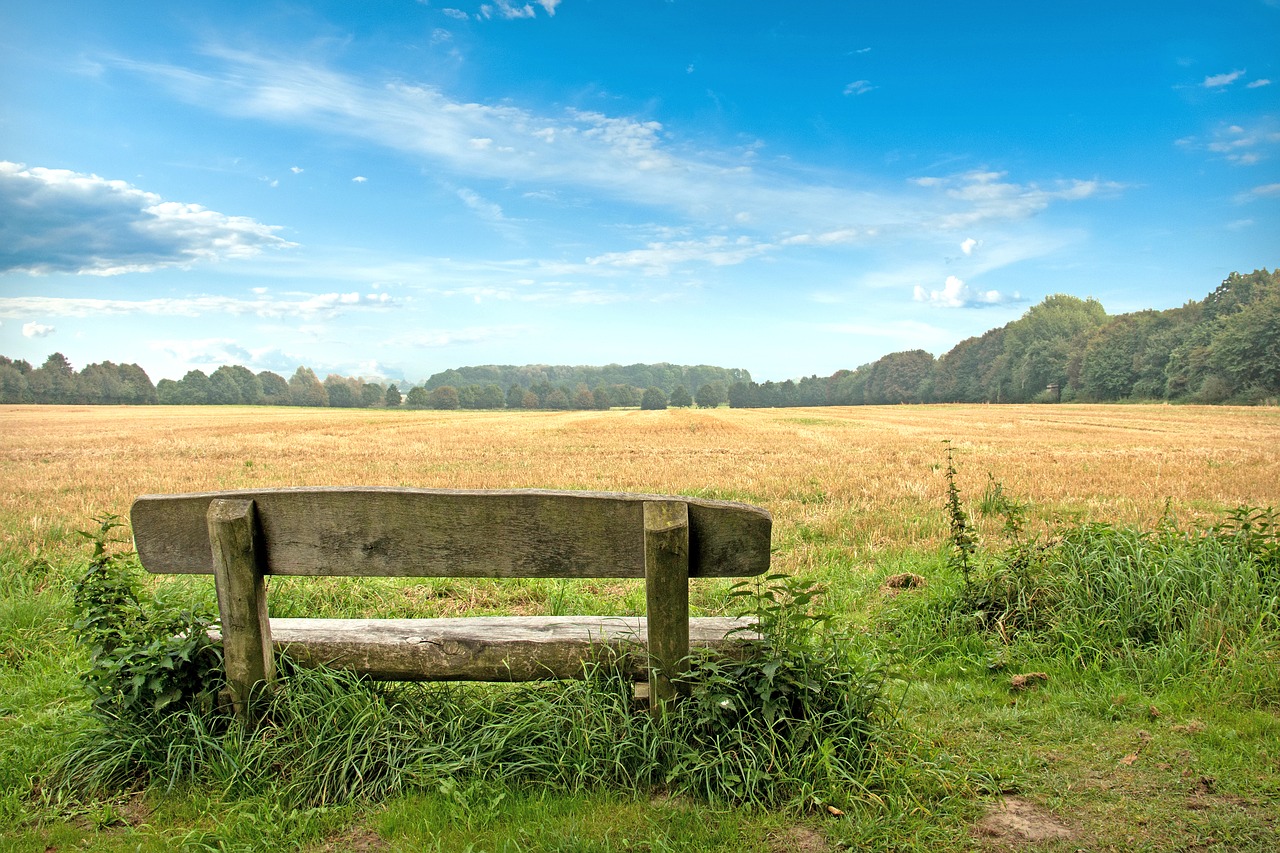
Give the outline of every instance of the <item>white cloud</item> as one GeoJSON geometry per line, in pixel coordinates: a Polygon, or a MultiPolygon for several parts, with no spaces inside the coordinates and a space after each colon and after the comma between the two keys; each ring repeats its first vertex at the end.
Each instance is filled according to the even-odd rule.
{"type": "Polygon", "coordinates": [[[960,245],[961,250],[964,255],[970,256],[975,248],[980,245],[980,242],[972,238],[966,238],[960,245]]]}
{"type": "Polygon", "coordinates": [[[1092,197],[1119,186],[1098,180],[1016,184],[993,172],[917,178],[912,188],[876,189],[824,175],[811,180],[793,171],[773,170],[747,150],[695,150],[654,120],[573,109],[543,115],[506,102],[487,104],[454,100],[434,86],[350,77],[309,61],[215,48],[208,51],[214,71],[120,61],[115,64],[170,87],[178,97],[211,110],[365,140],[428,163],[433,171],[453,174],[458,183],[493,180],[523,190],[581,196],[593,193],[617,202],[673,210],[706,227],[751,230],[761,242],[791,237],[790,245],[847,243],[896,234],[962,228],[990,219],[1023,219],[1059,202],[1092,197]],[[938,190],[932,199],[920,200],[917,188],[938,190]]]}
{"type": "Polygon", "coordinates": [[[1249,127],[1238,125],[1223,125],[1215,129],[1211,139],[1203,141],[1195,137],[1187,137],[1177,141],[1178,145],[1195,150],[1203,150],[1219,155],[1232,164],[1249,166],[1257,164],[1269,156],[1269,149],[1280,145],[1280,131],[1273,120],[1265,119],[1259,124],[1249,127]]]}
{"type": "Polygon", "coordinates": [[[995,290],[977,291],[971,288],[961,279],[953,275],[947,277],[942,290],[927,290],[919,284],[915,286],[913,292],[914,301],[926,303],[930,305],[949,308],[984,307],[1004,304],[1020,301],[1020,296],[1016,292],[1011,296],[1006,296],[995,290]]]}
{"type": "Polygon", "coordinates": [[[87,317],[138,314],[148,315],[197,317],[210,314],[253,315],[265,318],[276,318],[329,316],[353,309],[374,309],[388,307],[395,301],[386,293],[333,292],[321,294],[293,294],[272,299],[262,294],[248,300],[231,296],[198,296],[187,298],[161,298],[141,300],[49,297],[0,297],[0,317],[18,317],[39,314],[58,316],[87,317]]]}
{"type": "Polygon", "coordinates": [[[462,10],[455,8],[445,8],[441,11],[447,16],[459,20],[469,20],[470,17],[468,13],[462,10]]]}
{"type": "Polygon", "coordinates": [[[1272,81],[1266,78],[1261,78],[1250,82],[1246,86],[1246,88],[1251,89],[1259,88],[1271,85],[1272,81]]]}
{"type": "Polygon", "coordinates": [[[690,262],[706,263],[715,266],[729,266],[739,264],[768,252],[770,246],[746,238],[713,237],[701,240],[650,243],[645,249],[608,253],[586,259],[587,264],[622,268],[639,269],[649,275],[664,275],[670,273],[673,267],[690,262]]]}
{"type": "Polygon", "coordinates": [[[368,179],[364,176],[359,175],[352,178],[352,182],[359,183],[365,183],[368,179]]]}
{"type": "Polygon", "coordinates": [[[554,16],[556,9],[560,4],[561,0],[538,0],[539,5],[542,6],[549,16],[554,16]]]}
{"type": "Polygon", "coordinates": [[[1124,188],[1119,183],[1096,180],[1073,180],[1057,181],[1048,187],[1035,183],[1019,184],[1005,180],[1005,172],[975,170],[948,177],[919,177],[911,182],[927,189],[942,189],[948,199],[958,203],[955,208],[941,212],[934,221],[937,226],[948,230],[968,227],[989,220],[1019,220],[1038,214],[1056,201],[1077,201],[1117,192],[1124,188]]]}
{"type": "Polygon", "coordinates": [[[491,18],[496,14],[502,18],[508,20],[534,18],[536,13],[530,4],[526,4],[522,6],[513,5],[507,0],[497,0],[496,5],[483,4],[480,8],[480,14],[486,19],[491,18]]]}
{"type": "Polygon", "coordinates": [[[290,169],[291,172],[295,174],[300,174],[304,172],[304,168],[296,166],[292,166],[290,169]]]}
{"type": "Polygon", "coordinates": [[[1233,72],[1207,76],[1201,85],[1205,88],[1219,88],[1227,86],[1234,82],[1244,74],[1246,70],[1234,70],[1233,72]]]}
{"type": "Polygon", "coordinates": [[[457,195],[462,202],[483,220],[494,225],[507,225],[511,222],[505,216],[501,206],[484,198],[474,191],[468,188],[457,189],[457,195]]]}
{"type": "Polygon", "coordinates": [[[857,80],[846,85],[843,91],[845,95],[862,95],[877,88],[867,80],[857,80]]]}
{"type": "Polygon", "coordinates": [[[28,338],[39,338],[46,337],[55,331],[55,327],[34,322],[28,322],[23,325],[22,330],[22,334],[28,338]]]}
{"type": "Polygon", "coordinates": [[[169,201],[121,181],[67,170],[38,168],[0,160],[0,273],[17,271],[36,275],[65,272],[105,276],[187,265],[197,262],[247,258],[266,250],[295,246],[276,234],[280,227],[265,225],[247,217],[231,216],[191,203],[169,201]]]}

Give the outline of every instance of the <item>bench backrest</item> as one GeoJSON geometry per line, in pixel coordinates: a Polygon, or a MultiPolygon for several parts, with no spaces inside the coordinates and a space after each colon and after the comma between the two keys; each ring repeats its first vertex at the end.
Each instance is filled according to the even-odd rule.
{"type": "Polygon", "coordinates": [[[680,497],[611,493],[522,490],[478,491],[364,487],[300,488],[141,496],[133,503],[130,514],[137,553],[143,566],[152,573],[214,573],[207,515],[214,498],[252,500],[256,506],[258,560],[263,574],[341,576],[601,578],[646,577],[644,504],[679,500],[688,506],[689,577],[750,577],[769,570],[771,517],[766,510],[745,504],[680,497]]]}

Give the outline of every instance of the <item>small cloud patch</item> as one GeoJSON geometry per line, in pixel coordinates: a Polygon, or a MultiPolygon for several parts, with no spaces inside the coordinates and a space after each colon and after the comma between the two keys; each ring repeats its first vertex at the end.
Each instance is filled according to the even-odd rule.
{"type": "Polygon", "coordinates": [[[942,290],[930,290],[918,285],[914,287],[913,296],[914,301],[945,308],[987,307],[1021,301],[1019,294],[1015,292],[1012,296],[1001,294],[998,290],[979,291],[972,288],[957,276],[947,276],[942,290]]]}

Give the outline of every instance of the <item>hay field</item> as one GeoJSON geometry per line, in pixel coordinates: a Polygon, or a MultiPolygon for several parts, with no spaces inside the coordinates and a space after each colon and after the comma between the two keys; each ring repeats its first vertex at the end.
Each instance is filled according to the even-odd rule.
{"type": "Polygon", "coordinates": [[[822,555],[848,563],[870,563],[878,553],[934,547],[944,539],[944,439],[951,439],[964,498],[977,502],[991,472],[1013,496],[1032,502],[1034,516],[1149,522],[1162,514],[1166,501],[1182,517],[1201,517],[1238,504],[1280,505],[1280,409],[1140,406],[955,406],[759,410],[697,410],[578,412],[459,412],[206,407],[0,407],[0,535],[5,546],[28,552],[77,545],[65,535],[104,511],[124,515],[137,494],[283,486],[355,484],[455,488],[555,488],[686,494],[746,501],[767,507],[775,516],[776,566],[786,571],[803,571],[822,555]]]}

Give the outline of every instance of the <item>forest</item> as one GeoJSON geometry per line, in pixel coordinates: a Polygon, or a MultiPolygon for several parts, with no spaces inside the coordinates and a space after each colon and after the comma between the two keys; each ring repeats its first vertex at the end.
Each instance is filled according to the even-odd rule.
{"type": "Polygon", "coordinates": [[[686,406],[751,408],[946,402],[987,403],[1147,401],[1252,404],[1275,403],[1280,394],[1280,269],[1231,274],[1204,298],[1177,308],[1108,315],[1099,301],[1058,294],[1047,297],[1014,322],[962,341],[938,358],[921,349],[892,353],[851,370],[781,382],[754,383],[746,370],[661,363],[605,366],[491,365],[449,369],[407,389],[380,381],[330,374],[322,381],[312,369],[300,365],[290,378],[237,365],[223,365],[209,374],[193,369],[180,380],[162,379],[154,385],[141,366],[103,361],[76,371],[62,353],[52,353],[40,367],[0,355],[0,403],[92,404],[267,405],[457,409],[601,409],[637,406],[648,409],[686,406]]]}

